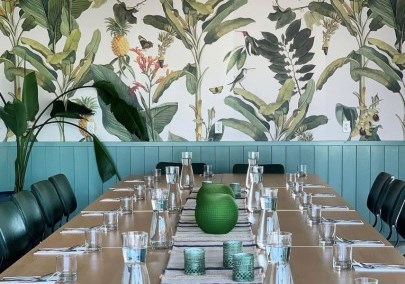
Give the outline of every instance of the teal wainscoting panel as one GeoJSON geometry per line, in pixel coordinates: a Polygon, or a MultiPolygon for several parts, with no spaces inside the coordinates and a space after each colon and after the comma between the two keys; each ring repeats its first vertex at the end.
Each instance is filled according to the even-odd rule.
{"type": "Polygon", "coordinates": [[[354,208],[356,208],[356,204],[357,174],[357,146],[351,146],[343,145],[342,154],[342,158],[343,162],[342,167],[342,181],[341,196],[354,208]]]}
{"type": "Polygon", "coordinates": [[[329,150],[328,146],[320,145],[315,147],[315,151],[314,156],[315,156],[314,161],[315,165],[314,172],[315,173],[322,179],[326,181],[328,180],[328,173],[329,157],[328,150],[329,150]]]}
{"type": "Polygon", "coordinates": [[[329,171],[328,176],[329,184],[334,188],[342,188],[342,175],[343,177],[342,168],[343,163],[342,156],[342,146],[330,146],[328,152],[329,156],[328,158],[329,162],[328,167],[329,171]]]}
{"type": "Polygon", "coordinates": [[[371,184],[370,167],[371,162],[370,155],[370,146],[362,146],[357,148],[357,183],[356,187],[357,191],[356,198],[356,210],[363,216],[368,220],[369,218],[369,212],[366,205],[366,202],[371,184]]]}
{"type": "MultiPolygon", "coordinates": [[[[352,141],[336,142],[319,141],[315,142],[133,142],[105,142],[106,146],[123,178],[131,174],[138,175],[149,174],[159,160],[181,162],[181,151],[193,151],[193,161],[213,164],[216,173],[230,172],[234,163],[246,163],[248,151],[260,151],[260,163],[280,163],[284,165],[287,172],[295,172],[298,164],[305,162],[308,166],[308,171],[316,174],[332,186],[354,207],[366,218],[370,217],[366,204],[370,187],[376,176],[381,171],[385,171],[405,180],[405,142],[401,141],[361,142],[352,141]]],[[[26,175],[26,189],[31,183],[47,178],[54,173],[61,172],[67,176],[73,187],[78,200],[78,212],[101,194],[117,181],[116,176],[105,183],[101,182],[96,165],[93,144],[86,142],[37,142],[33,149],[26,175]]],[[[0,190],[11,190],[14,185],[14,162],[16,155],[15,142],[0,143],[0,167],[7,170],[0,171],[0,190]]]]}

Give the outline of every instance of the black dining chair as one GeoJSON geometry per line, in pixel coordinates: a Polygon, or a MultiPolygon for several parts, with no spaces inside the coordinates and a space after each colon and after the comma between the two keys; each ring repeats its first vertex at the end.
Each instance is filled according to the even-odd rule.
{"type": "Polygon", "coordinates": [[[36,199],[31,191],[24,190],[14,194],[12,197],[12,202],[16,205],[20,212],[24,221],[26,227],[27,227],[30,238],[31,247],[36,246],[39,242],[43,240],[45,231],[45,221],[41,211],[41,209],[36,199]]]}
{"type": "MultiPolygon", "coordinates": [[[[399,244],[399,236],[402,236],[400,237],[405,238],[405,199],[402,203],[400,210],[400,212],[396,221],[395,228],[396,226],[396,243],[393,245],[396,246],[399,244]]],[[[405,257],[405,254],[404,255],[405,257]]]]}
{"type": "MultiPolygon", "coordinates": [[[[161,169],[162,174],[165,174],[165,167],[168,166],[178,166],[181,173],[182,165],[181,163],[173,162],[160,162],[156,165],[156,169],[161,169]]],[[[195,162],[197,163],[192,163],[193,173],[196,174],[203,174],[204,170],[204,165],[206,165],[206,163],[205,163],[195,162]]]]}
{"type": "MultiPolygon", "coordinates": [[[[263,173],[268,174],[283,174],[285,173],[285,169],[283,165],[281,164],[263,164],[263,173]]],[[[232,173],[239,174],[246,174],[248,169],[249,164],[234,164],[232,169],[232,173]]]]}
{"type": "Polygon", "coordinates": [[[388,188],[390,184],[393,180],[394,176],[385,172],[380,172],[375,179],[368,195],[367,202],[367,207],[374,216],[373,228],[377,225],[377,224],[381,209],[383,203],[388,192],[388,188]]]}
{"type": "Polygon", "coordinates": [[[0,250],[1,248],[0,257],[0,272],[17,260],[23,255],[30,249],[30,239],[27,228],[21,215],[19,210],[15,204],[11,201],[5,201],[0,203],[0,250]]]}
{"type": "Polygon", "coordinates": [[[61,221],[63,216],[63,206],[61,201],[55,188],[52,183],[48,180],[42,180],[31,185],[31,189],[40,207],[45,220],[45,222],[48,228],[52,232],[54,231],[55,225],[61,221]]]}
{"type": "Polygon", "coordinates": [[[404,199],[405,201],[405,181],[397,179],[394,179],[390,184],[387,190],[388,191],[383,203],[380,214],[381,224],[380,233],[383,227],[383,222],[387,224],[389,228],[389,233],[387,237],[386,237],[388,241],[391,238],[393,230],[391,230],[395,227],[404,199]]]}
{"type": "Polygon", "coordinates": [[[76,210],[77,206],[77,200],[73,190],[69,181],[65,175],[63,174],[57,174],[48,178],[49,181],[54,185],[63,207],[64,216],[66,216],[66,223],[69,219],[70,214],[74,212],[76,210]]]}

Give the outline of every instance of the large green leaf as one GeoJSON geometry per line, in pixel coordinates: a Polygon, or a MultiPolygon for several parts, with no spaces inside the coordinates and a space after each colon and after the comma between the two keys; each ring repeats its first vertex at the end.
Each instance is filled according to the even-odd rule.
{"type": "Polygon", "coordinates": [[[101,141],[94,135],[93,136],[93,142],[98,171],[102,182],[105,182],[115,175],[117,175],[120,180],[120,177],[116,168],[113,160],[108,151],[101,141]]]}
{"type": "Polygon", "coordinates": [[[394,80],[398,80],[397,81],[401,80],[403,76],[402,72],[393,67],[385,56],[374,49],[370,47],[366,46],[362,46],[357,52],[362,55],[369,59],[379,66],[382,70],[383,71],[394,80]]]}
{"type": "Polygon", "coordinates": [[[47,12],[48,20],[48,29],[47,29],[49,37],[49,46],[55,47],[55,44],[60,40],[62,36],[60,28],[62,20],[61,19],[63,3],[63,1],[57,0],[48,0],[48,8],[47,12]]]}
{"type": "Polygon", "coordinates": [[[10,71],[11,68],[15,68],[15,55],[7,50],[0,56],[0,64],[3,63],[4,65],[4,74],[7,80],[11,82],[15,80],[15,74],[12,74],[10,71]]]}
{"type": "MultiPolygon", "coordinates": [[[[323,15],[313,11],[307,11],[304,15],[304,17],[303,17],[307,27],[311,29],[312,30],[315,24],[317,26],[321,25],[321,21],[323,20],[323,15]]],[[[311,3],[313,3],[312,1],[311,3]]]]}
{"type": "Polygon", "coordinates": [[[93,111],[90,109],[81,104],[76,103],[69,100],[65,101],[57,100],[53,102],[51,111],[50,116],[55,118],[56,117],[62,117],[76,119],[80,119],[87,115],[92,115],[93,111]]]}
{"type": "Polygon", "coordinates": [[[367,77],[378,82],[383,85],[388,89],[394,92],[398,92],[399,93],[401,89],[401,87],[398,82],[382,71],[369,68],[365,67],[361,68],[358,68],[351,71],[359,76],[362,76],[367,77]]]}
{"type": "Polygon", "coordinates": [[[154,124],[154,130],[158,133],[160,134],[163,130],[172,120],[178,109],[178,104],[177,102],[175,103],[166,103],[153,108],[150,110],[153,118],[154,124]]]}
{"type": "Polygon", "coordinates": [[[163,9],[166,16],[167,21],[169,22],[173,29],[180,38],[187,49],[191,49],[193,45],[192,43],[187,36],[185,32],[184,28],[181,23],[177,18],[174,12],[173,7],[168,1],[164,1],[162,4],[163,9]]]}
{"type": "Polygon", "coordinates": [[[210,30],[206,35],[204,38],[204,42],[207,44],[211,44],[215,42],[220,38],[226,34],[241,27],[243,27],[249,24],[254,22],[254,20],[250,18],[236,18],[238,19],[234,19],[226,21],[225,21],[211,29],[210,30]]]}
{"type": "MultiPolygon", "coordinates": [[[[158,15],[146,15],[143,19],[143,21],[144,23],[153,27],[160,30],[165,31],[169,31],[171,28],[171,24],[168,20],[168,19],[162,16],[158,15]]],[[[182,38],[176,32],[175,37],[181,40],[182,38]]]]}
{"type": "Polygon", "coordinates": [[[45,58],[48,56],[53,54],[53,52],[47,47],[41,43],[34,39],[29,38],[25,37],[21,37],[21,43],[29,45],[30,47],[36,51],[41,53],[45,58]]]}
{"type": "Polygon", "coordinates": [[[368,38],[368,43],[373,45],[377,47],[380,50],[386,53],[392,58],[397,54],[399,53],[396,49],[387,43],[382,40],[374,38],[368,38]]]}
{"type": "Polygon", "coordinates": [[[285,42],[287,43],[291,41],[296,35],[299,31],[301,27],[301,19],[297,19],[290,24],[286,30],[285,35],[285,42]]]}
{"type": "Polygon", "coordinates": [[[289,102],[293,94],[294,89],[295,85],[293,80],[291,79],[287,79],[280,89],[279,92],[276,102],[275,102],[265,105],[260,106],[259,111],[262,114],[267,116],[272,115],[278,110],[286,103],[284,102],[289,102]]]}
{"type": "Polygon", "coordinates": [[[34,70],[21,67],[13,67],[6,70],[13,76],[18,76],[22,78],[28,73],[31,72],[35,72],[38,85],[46,91],[50,93],[55,93],[56,89],[54,82],[44,77],[43,74],[34,70]]]}
{"type": "Polygon", "coordinates": [[[153,103],[157,103],[162,95],[163,95],[164,91],[169,88],[172,83],[180,78],[186,74],[183,70],[179,70],[177,71],[173,71],[162,80],[156,88],[152,98],[153,103]]]}
{"type": "Polygon", "coordinates": [[[32,51],[25,47],[21,46],[15,46],[13,49],[13,53],[18,56],[27,61],[33,66],[35,67],[37,71],[41,73],[46,79],[52,81],[56,81],[57,79],[57,73],[53,70],[45,66],[45,65],[41,57],[34,53],[32,51]]]}
{"type": "Polygon", "coordinates": [[[91,0],[75,0],[73,1],[64,1],[65,3],[66,8],[68,9],[68,5],[71,4],[71,11],[72,15],[75,19],[79,18],[81,14],[89,8],[92,2],[91,0]]]}
{"type": "Polygon", "coordinates": [[[251,103],[258,109],[262,106],[266,104],[264,101],[252,93],[244,89],[240,88],[234,88],[233,93],[234,91],[234,94],[242,96],[244,99],[251,103]]]}
{"type": "Polygon", "coordinates": [[[304,104],[306,107],[301,108],[294,110],[294,112],[290,119],[289,118],[288,124],[286,121],[284,132],[283,130],[284,138],[286,141],[293,139],[296,135],[297,128],[298,129],[301,125],[301,124],[304,120],[308,110],[308,105],[304,104]]]}
{"type": "Polygon", "coordinates": [[[0,107],[0,117],[4,122],[7,128],[11,129],[11,130],[17,137],[21,137],[25,133],[27,129],[27,116],[26,109],[23,103],[17,99],[12,102],[7,102],[4,107],[0,107]]]}
{"type": "Polygon", "coordinates": [[[355,125],[358,117],[357,109],[354,107],[349,107],[339,103],[337,105],[336,103],[335,112],[336,118],[338,122],[341,126],[343,125],[343,121],[346,120],[350,122],[352,129],[355,125]]]}
{"type": "Polygon", "coordinates": [[[29,15],[28,15],[24,17],[24,20],[21,26],[22,30],[25,31],[29,31],[36,27],[37,25],[33,16],[29,15]]]}
{"type": "Polygon", "coordinates": [[[228,1],[220,6],[218,8],[215,12],[215,13],[210,20],[206,21],[202,24],[202,28],[203,32],[207,32],[208,33],[217,26],[221,24],[230,14],[238,9],[242,6],[248,3],[248,1],[246,0],[235,0],[233,1],[228,1]]]}
{"type": "Polygon", "coordinates": [[[206,15],[210,15],[212,12],[212,8],[208,5],[198,2],[197,2],[194,0],[184,0],[183,2],[187,3],[189,5],[195,10],[199,13],[198,14],[206,16],[206,15]]]}
{"type": "Polygon", "coordinates": [[[63,52],[66,52],[77,51],[78,47],[81,37],[81,33],[79,29],[74,29],[66,39],[65,46],[64,44],[63,52]]]}
{"type": "MultiPolygon", "coordinates": [[[[100,30],[96,29],[93,33],[92,37],[85,49],[85,54],[84,54],[86,58],[90,55],[92,56],[90,57],[95,57],[94,56],[97,52],[100,44],[101,38],[101,34],[100,30]]],[[[93,58],[92,59],[93,61],[93,58]]]]}
{"type": "Polygon", "coordinates": [[[315,83],[313,79],[309,80],[306,86],[305,91],[300,97],[299,101],[298,102],[298,108],[301,109],[305,108],[311,103],[315,89],[315,83]]]}
{"type": "Polygon", "coordinates": [[[268,17],[271,21],[276,21],[276,29],[279,29],[291,23],[296,17],[296,13],[291,10],[293,9],[289,8],[286,8],[286,9],[282,11],[278,6],[274,6],[272,7],[276,10],[275,11],[274,13],[270,13],[268,17]]]}
{"type": "Polygon", "coordinates": [[[188,140],[169,131],[168,137],[168,141],[179,142],[184,142],[188,141],[188,140]]]}
{"type": "Polygon", "coordinates": [[[253,139],[255,141],[268,141],[268,139],[264,132],[263,132],[259,130],[253,125],[248,122],[232,118],[227,118],[229,119],[221,119],[222,122],[224,126],[230,127],[239,131],[247,135],[253,139]]]}
{"type": "Polygon", "coordinates": [[[349,32],[352,36],[356,36],[358,34],[357,33],[351,21],[351,19],[343,5],[341,1],[339,0],[331,0],[331,3],[335,10],[337,12],[345,26],[348,30],[349,32]]]}
{"type": "Polygon", "coordinates": [[[240,113],[253,125],[259,130],[263,132],[267,132],[269,130],[270,126],[267,122],[259,117],[258,117],[257,113],[253,107],[247,104],[242,100],[236,97],[230,96],[229,96],[224,99],[225,104],[229,106],[240,113]]]}
{"type": "Polygon", "coordinates": [[[35,117],[39,110],[38,95],[38,90],[36,76],[34,72],[29,72],[24,78],[23,87],[22,98],[22,102],[24,105],[26,110],[27,120],[32,121],[36,118],[35,117]]]}
{"type": "Polygon", "coordinates": [[[301,124],[300,129],[302,129],[305,131],[311,130],[316,128],[320,126],[321,125],[327,124],[328,120],[328,119],[326,116],[322,115],[312,115],[314,116],[309,116],[304,119],[301,124]]]}
{"type": "Polygon", "coordinates": [[[403,69],[405,66],[405,53],[401,53],[401,54],[394,55],[393,60],[393,62],[399,66],[401,66],[403,69]]]}
{"type": "Polygon", "coordinates": [[[346,57],[342,57],[344,58],[339,58],[331,62],[323,71],[319,77],[318,81],[317,82],[316,89],[321,90],[323,86],[327,81],[334,73],[337,69],[341,67],[350,62],[350,59],[346,57]]]}
{"type": "Polygon", "coordinates": [[[196,64],[189,64],[191,63],[187,64],[183,70],[186,72],[186,87],[188,92],[193,95],[197,93],[197,69],[195,65],[196,64]]]}
{"type": "Polygon", "coordinates": [[[304,56],[312,49],[314,42],[314,37],[310,37],[305,41],[303,43],[300,47],[295,50],[293,57],[295,58],[299,58],[304,56]]]}
{"type": "Polygon", "coordinates": [[[75,18],[70,14],[66,8],[67,7],[63,7],[62,9],[61,20],[60,30],[63,36],[69,36],[72,30],[76,29],[80,29],[79,28],[78,24],[75,18]]]}
{"type": "Polygon", "coordinates": [[[33,16],[38,24],[44,28],[49,29],[47,12],[48,10],[48,0],[20,0],[19,3],[20,6],[24,11],[26,13],[33,16]]]}
{"type": "Polygon", "coordinates": [[[227,69],[226,73],[228,73],[235,65],[236,64],[239,57],[242,52],[243,48],[239,48],[241,49],[238,49],[233,53],[228,62],[227,69]]]}
{"type": "MultiPolygon", "coordinates": [[[[395,10],[393,9],[393,5],[391,0],[368,0],[368,3],[369,7],[373,13],[381,16],[384,22],[392,28],[396,28],[395,15],[395,10]]],[[[400,2],[402,1],[397,1],[400,2]]]]}
{"type": "Polygon", "coordinates": [[[243,67],[245,63],[247,58],[247,54],[246,50],[243,50],[239,55],[237,59],[236,65],[238,70],[239,70],[243,67]]]}

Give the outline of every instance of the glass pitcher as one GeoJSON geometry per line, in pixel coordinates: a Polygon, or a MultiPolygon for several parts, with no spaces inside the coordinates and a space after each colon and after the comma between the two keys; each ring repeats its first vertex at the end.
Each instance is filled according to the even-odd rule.
{"type": "Polygon", "coordinates": [[[259,152],[248,152],[248,166],[245,183],[246,189],[247,190],[251,189],[250,188],[251,182],[250,172],[251,174],[251,167],[258,165],[259,157],[259,152]]]}
{"type": "Polygon", "coordinates": [[[168,209],[169,213],[176,212],[180,212],[182,208],[182,202],[180,189],[179,182],[179,167],[171,166],[169,166],[165,168],[166,174],[166,180],[169,193],[168,196],[168,209]]]}
{"type": "Polygon", "coordinates": [[[140,263],[128,264],[124,265],[124,267],[121,280],[121,284],[150,284],[150,280],[146,264],[141,262],[140,263]]]}
{"type": "Polygon", "coordinates": [[[247,207],[248,211],[252,213],[254,212],[258,212],[261,210],[260,201],[260,196],[263,186],[262,182],[263,168],[262,166],[253,166],[251,170],[253,171],[250,173],[251,179],[251,185],[248,194],[247,203],[247,207]]]}
{"type": "Polygon", "coordinates": [[[192,152],[182,152],[182,168],[180,178],[180,187],[184,190],[192,190],[194,186],[194,175],[192,167],[192,152]]]}
{"type": "Polygon", "coordinates": [[[268,261],[265,278],[263,283],[268,284],[294,284],[293,280],[290,265],[290,259],[292,240],[292,234],[289,232],[273,232],[268,235],[267,239],[266,250],[268,261]]]}
{"type": "Polygon", "coordinates": [[[265,249],[266,243],[266,236],[272,232],[276,232],[280,231],[278,218],[276,210],[277,208],[277,199],[278,189],[267,188],[263,188],[260,199],[261,210],[258,229],[257,231],[256,242],[259,248],[265,249]]]}
{"type": "Polygon", "coordinates": [[[151,196],[152,208],[153,208],[151,225],[150,230],[150,245],[152,249],[159,249],[170,248],[173,243],[173,234],[170,220],[168,212],[168,197],[169,193],[167,189],[158,188],[154,189],[151,189],[151,196]]]}

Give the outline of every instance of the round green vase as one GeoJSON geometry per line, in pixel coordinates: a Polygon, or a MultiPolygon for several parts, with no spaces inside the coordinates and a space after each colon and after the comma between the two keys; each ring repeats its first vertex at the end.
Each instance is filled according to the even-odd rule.
{"type": "Polygon", "coordinates": [[[198,225],[205,233],[212,234],[225,234],[229,232],[233,229],[237,222],[238,218],[238,208],[236,203],[234,199],[230,194],[220,193],[203,194],[197,197],[197,203],[195,211],[195,218],[198,225]]]}
{"type": "Polygon", "coordinates": [[[207,184],[203,184],[199,190],[196,198],[198,204],[198,202],[202,195],[208,194],[219,193],[231,195],[233,198],[234,196],[234,194],[230,186],[226,184],[218,183],[211,183],[207,184]]]}

